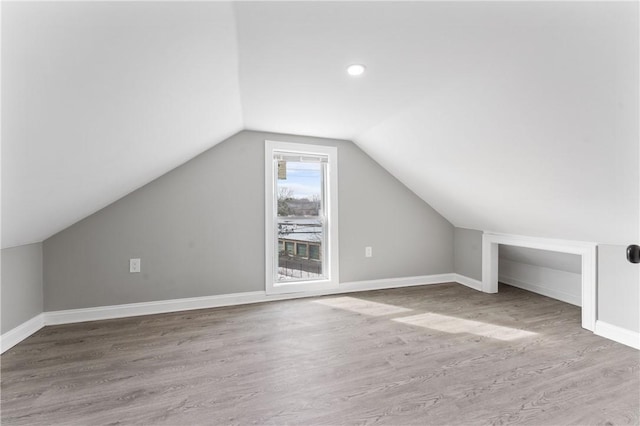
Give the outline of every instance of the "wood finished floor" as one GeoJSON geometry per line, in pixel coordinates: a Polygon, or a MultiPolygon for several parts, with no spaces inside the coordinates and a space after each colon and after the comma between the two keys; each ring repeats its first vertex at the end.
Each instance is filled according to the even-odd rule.
{"type": "Polygon", "coordinates": [[[580,329],[580,308],[501,284],[499,294],[484,294],[456,284],[442,284],[121,319],[46,327],[1,356],[1,424],[213,424],[299,424],[303,425],[380,424],[396,425],[521,424],[546,425],[575,424],[638,424],[640,407],[640,352],[580,329]]]}

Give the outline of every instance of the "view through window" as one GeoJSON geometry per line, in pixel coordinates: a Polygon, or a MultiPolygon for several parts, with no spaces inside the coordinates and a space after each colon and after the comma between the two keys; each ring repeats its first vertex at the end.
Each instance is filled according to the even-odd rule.
{"type": "Polygon", "coordinates": [[[277,201],[277,282],[306,281],[326,278],[325,265],[326,230],[325,200],[325,190],[324,185],[326,173],[327,158],[323,156],[307,156],[275,152],[274,159],[277,169],[276,191],[277,201]]]}

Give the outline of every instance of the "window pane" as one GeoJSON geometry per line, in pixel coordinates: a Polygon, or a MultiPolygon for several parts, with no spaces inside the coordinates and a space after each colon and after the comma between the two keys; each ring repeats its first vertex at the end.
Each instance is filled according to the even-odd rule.
{"type": "Polygon", "coordinates": [[[296,246],[296,255],[300,257],[307,257],[307,246],[306,244],[298,243],[296,246]]]}
{"type": "Polygon", "coordinates": [[[278,160],[277,199],[277,213],[279,217],[304,216],[319,216],[322,206],[322,178],[323,164],[316,162],[304,162],[296,161],[278,160]]]}
{"type": "Polygon", "coordinates": [[[320,246],[316,245],[309,245],[309,256],[311,259],[318,260],[320,259],[320,246]]]}
{"type": "Polygon", "coordinates": [[[289,255],[293,255],[294,249],[294,243],[292,242],[285,242],[285,253],[289,255]]]}
{"type": "Polygon", "coordinates": [[[277,239],[284,242],[284,250],[279,251],[277,266],[277,282],[305,281],[325,278],[324,266],[321,260],[325,236],[324,225],[323,199],[327,158],[322,156],[301,156],[297,154],[274,153],[276,180],[277,214],[277,239]],[[314,258],[310,257],[310,245],[314,251],[314,258]]]}
{"type": "Polygon", "coordinates": [[[306,218],[284,219],[279,217],[278,222],[278,237],[279,241],[284,241],[285,250],[279,252],[278,261],[278,282],[288,281],[318,279],[324,279],[323,264],[320,260],[320,251],[323,245],[323,226],[320,219],[306,218]],[[315,251],[317,256],[315,260],[308,257],[311,249],[315,251]]]}

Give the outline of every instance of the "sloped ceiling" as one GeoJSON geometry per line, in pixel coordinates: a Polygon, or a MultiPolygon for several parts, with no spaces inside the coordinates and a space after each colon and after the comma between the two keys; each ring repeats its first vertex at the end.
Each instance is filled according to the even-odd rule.
{"type": "Polygon", "coordinates": [[[636,242],[639,237],[638,12],[638,3],[576,2],[404,2],[94,3],[3,3],[2,34],[2,247],[40,241],[151,180],[243,128],[278,132],[351,139],[456,226],[518,234],[622,244],[636,242]],[[349,63],[365,63],[368,71],[358,79],[345,75],[349,63]]]}
{"type": "Polygon", "coordinates": [[[470,55],[464,68],[450,68],[449,78],[440,79],[440,89],[387,118],[357,137],[358,141],[391,172],[457,226],[515,234],[622,244],[638,241],[640,214],[638,208],[640,188],[638,118],[638,4],[595,3],[495,4],[484,9],[492,18],[481,19],[472,27],[465,27],[469,38],[459,55],[470,55]]]}
{"type": "Polygon", "coordinates": [[[172,169],[243,128],[239,90],[236,28],[232,5],[224,3],[64,2],[2,2],[2,246],[7,247],[41,241],[172,169]]]}

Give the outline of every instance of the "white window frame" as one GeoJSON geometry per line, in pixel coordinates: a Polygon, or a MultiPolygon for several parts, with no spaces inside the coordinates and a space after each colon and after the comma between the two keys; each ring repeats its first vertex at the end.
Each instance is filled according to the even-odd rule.
{"type": "Polygon", "coordinates": [[[296,143],[265,140],[265,147],[265,290],[267,295],[288,293],[311,292],[339,288],[338,237],[338,160],[336,147],[296,143]],[[326,227],[326,234],[325,241],[327,242],[325,264],[327,279],[278,283],[275,276],[278,261],[276,247],[277,241],[276,224],[277,218],[276,187],[277,171],[273,159],[276,151],[305,155],[320,155],[328,157],[327,167],[325,179],[326,227]]]}

